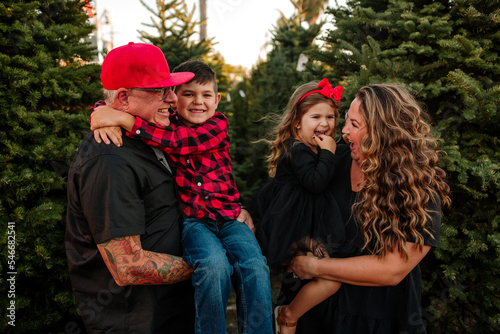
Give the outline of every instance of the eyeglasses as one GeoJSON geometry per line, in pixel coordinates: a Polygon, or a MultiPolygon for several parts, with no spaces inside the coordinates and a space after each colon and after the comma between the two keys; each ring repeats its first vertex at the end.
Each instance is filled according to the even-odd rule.
{"type": "Polygon", "coordinates": [[[169,93],[172,89],[172,87],[166,87],[162,88],[132,88],[128,90],[135,90],[151,92],[161,92],[162,94],[161,100],[164,101],[166,101],[165,100],[169,94],[169,93]]]}

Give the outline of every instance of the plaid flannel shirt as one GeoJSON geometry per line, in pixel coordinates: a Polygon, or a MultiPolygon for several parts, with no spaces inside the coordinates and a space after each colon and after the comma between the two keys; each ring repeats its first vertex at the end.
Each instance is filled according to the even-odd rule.
{"type": "Polygon", "coordinates": [[[160,127],[153,123],[149,123],[138,117],[129,136],[142,139],[146,144],[166,152],[170,163],[175,169],[175,179],[181,208],[185,216],[193,218],[209,218],[215,220],[219,218],[216,214],[226,220],[234,220],[240,214],[239,194],[231,171],[232,167],[229,151],[228,120],[222,113],[216,112],[213,117],[202,124],[189,128],[183,124],[176,113],[170,115],[171,125],[167,127],[160,127]]]}

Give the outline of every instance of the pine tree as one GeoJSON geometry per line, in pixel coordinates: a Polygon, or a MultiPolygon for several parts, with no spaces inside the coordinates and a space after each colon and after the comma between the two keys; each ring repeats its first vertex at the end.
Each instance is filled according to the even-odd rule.
{"type": "Polygon", "coordinates": [[[267,117],[281,114],[295,88],[308,81],[321,79],[323,68],[310,62],[305,64],[305,70],[297,70],[299,59],[303,55],[307,55],[316,48],[315,43],[316,39],[320,33],[323,22],[307,24],[305,20],[305,14],[300,12],[299,1],[292,1],[296,8],[295,13],[289,18],[282,16],[272,31],[271,50],[267,56],[267,60],[261,62],[252,69],[250,76],[230,91],[232,100],[229,108],[234,116],[230,119],[234,133],[232,137],[233,168],[239,186],[246,205],[252,203],[256,194],[268,177],[266,157],[269,153],[267,145],[263,142],[255,142],[261,139],[268,139],[269,132],[274,123],[276,117],[267,117]]]}
{"type": "MultiPolygon", "coordinates": [[[[158,34],[150,34],[140,30],[141,39],[145,42],[158,46],[165,55],[168,63],[171,70],[183,62],[192,59],[198,59],[210,65],[217,74],[217,78],[218,88],[224,97],[229,85],[229,73],[227,72],[224,59],[221,54],[213,50],[213,38],[195,41],[196,29],[200,26],[200,22],[195,20],[194,16],[196,8],[194,4],[190,12],[185,0],[163,0],[155,2],[157,6],[155,10],[141,0],[141,2],[154,16],[151,20],[150,24],[142,23],[146,26],[156,28],[158,34]]],[[[223,98],[218,108],[223,111],[226,104],[225,98],[223,98]]]]}
{"type": "Polygon", "coordinates": [[[497,333],[500,327],[500,236],[498,204],[500,200],[500,140],[498,136],[500,88],[500,19],[500,0],[416,1],[393,0],[388,1],[347,1],[347,7],[329,10],[336,28],[327,35],[328,48],[315,58],[331,66],[331,76],[346,83],[345,108],[361,86],[372,83],[393,82],[403,84],[418,97],[430,115],[437,135],[442,139],[439,148],[447,152],[443,157],[443,166],[447,172],[452,191],[453,201],[451,209],[445,211],[439,247],[422,262],[424,285],[424,318],[431,333],[497,333]]]}
{"type": "Polygon", "coordinates": [[[303,20],[309,24],[314,24],[319,18],[328,3],[328,0],[290,0],[296,9],[302,20],[303,20]]]}
{"type": "Polygon", "coordinates": [[[194,5],[190,12],[185,0],[168,0],[156,1],[157,9],[150,8],[143,0],[141,2],[154,16],[151,20],[150,24],[143,23],[143,25],[157,29],[159,35],[152,35],[140,30],[141,40],[157,46],[164,52],[170,68],[174,68],[181,63],[190,59],[199,59],[205,61],[210,61],[208,56],[211,51],[213,38],[209,39],[194,40],[196,29],[200,24],[194,17],[196,7],[194,5]]]}
{"type": "Polygon", "coordinates": [[[93,29],[83,8],[85,2],[77,0],[19,1],[5,0],[0,3],[0,26],[3,32],[0,41],[0,116],[2,120],[0,135],[0,220],[1,224],[0,241],[1,270],[4,275],[0,279],[0,305],[1,311],[0,332],[47,332],[54,329],[63,330],[68,323],[70,327],[77,323],[67,321],[75,317],[75,306],[68,275],[64,244],[66,201],[66,173],[82,137],[88,130],[89,105],[100,96],[99,66],[86,63],[95,56],[95,52],[85,41],[93,29]],[[15,306],[15,318],[9,318],[13,311],[7,309],[13,301],[15,306]],[[15,327],[7,322],[14,320],[15,327]]]}

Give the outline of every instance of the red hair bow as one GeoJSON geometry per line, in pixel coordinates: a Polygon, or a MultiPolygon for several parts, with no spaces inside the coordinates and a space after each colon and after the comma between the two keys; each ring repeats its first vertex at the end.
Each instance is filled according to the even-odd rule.
{"type": "Polygon", "coordinates": [[[314,90],[305,94],[298,102],[299,103],[307,96],[314,93],[319,93],[324,96],[328,98],[333,98],[335,101],[340,102],[341,96],[342,96],[343,88],[342,86],[338,86],[334,88],[331,86],[327,78],[324,78],[318,85],[317,87],[322,89],[314,90]]]}

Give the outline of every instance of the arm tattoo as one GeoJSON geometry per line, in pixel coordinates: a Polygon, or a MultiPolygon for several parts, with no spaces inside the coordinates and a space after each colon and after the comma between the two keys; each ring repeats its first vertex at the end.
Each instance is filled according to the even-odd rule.
{"type": "Polygon", "coordinates": [[[118,285],[133,285],[172,284],[189,278],[193,271],[181,257],[160,253],[153,252],[142,249],[141,243],[139,235],[115,238],[98,245],[99,250],[107,266],[118,285]]]}

